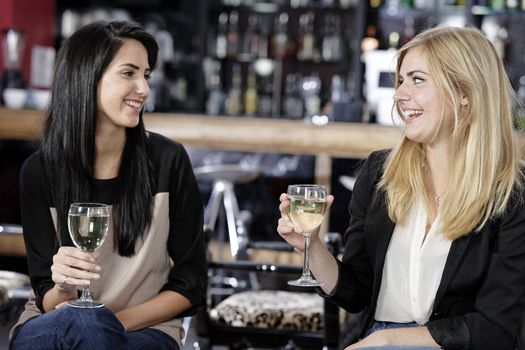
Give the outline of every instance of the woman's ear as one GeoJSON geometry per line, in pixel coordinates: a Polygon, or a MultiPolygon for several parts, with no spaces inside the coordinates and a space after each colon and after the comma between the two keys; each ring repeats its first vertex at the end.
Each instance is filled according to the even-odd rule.
{"type": "Polygon", "coordinates": [[[461,106],[465,107],[466,106],[469,104],[469,101],[467,96],[463,94],[462,93],[461,101],[460,99],[461,106]]]}

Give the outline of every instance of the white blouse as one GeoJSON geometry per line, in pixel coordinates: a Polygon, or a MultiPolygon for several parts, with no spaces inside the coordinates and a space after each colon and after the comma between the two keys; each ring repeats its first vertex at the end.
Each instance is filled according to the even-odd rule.
{"type": "Polygon", "coordinates": [[[396,322],[402,323],[413,322],[423,325],[429,320],[438,287],[440,283],[445,264],[452,241],[441,235],[438,230],[439,222],[439,215],[434,221],[425,239],[425,229],[427,218],[426,209],[422,201],[418,201],[412,208],[404,225],[396,225],[387,252],[383,272],[381,286],[375,313],[375,320],[379,321],[396,322]]]}

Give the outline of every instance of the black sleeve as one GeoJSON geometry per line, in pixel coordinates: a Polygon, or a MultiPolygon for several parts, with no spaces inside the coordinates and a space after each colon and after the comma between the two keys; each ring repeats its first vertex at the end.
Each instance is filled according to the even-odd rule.
{"type": "Polygon", "coordinates": [[[168,282],[163,286],[162,290],[172,290],[189,299],[193,307],[180,316],[185,316],[195,312],[195,308],[205,303],[207,280],[207,272],[206,249],[203,232],[203,207],[198,188],[188,156],[183,147],[179,145],[178,155],[172,165],[170,192],[170,231],[168,241],[168,252],[174,264],[169,274],[168,282]]]}
{"type": "Polygon", "coordinates": [[[379,151],[371,154],[362,166],[356,181],[349,206],[350,224],[344,235],[344,253],[342,259],[339,263],[339,274],[336,286],[328,298],[341,307],[352,313],[359,312],[369,305],[372,294],[373,275],[366,244],[365,229],[365,223],[371,197],[376,185],[379,173],[386,155],[385,151],[379,151]]]}
{"type": "Polygon", "coordinates": [[[432,336],[444,349],[485,349],[514,350],[518,342],[517,338],[525,309],[525,208],[523,204],[525,194],[522,190],[517,201],[512,201],[506,213],[491,230],[494,235],[494,241],[489,264],[483,282],[479,291],[473,291],[475,295],[474,312],[436,320],[428,321],[427,326],[432,336]]]}
{"type": "Polygon", "coordinates": [[[21,171],[20,194],[23,232],[26,250],[26,255],[31,284],[36,296],[36,304],[43,313],[42,300],[46,292],[55,285],[51,278],[51,266],[53,262],[53,257],[57,252],[59,245],[56,239],[56,232],[50,209],[52,207],[51,200],[47,194],[49,189],[43,169],[40,153],[38,151],[25,161],[21,171]]]}

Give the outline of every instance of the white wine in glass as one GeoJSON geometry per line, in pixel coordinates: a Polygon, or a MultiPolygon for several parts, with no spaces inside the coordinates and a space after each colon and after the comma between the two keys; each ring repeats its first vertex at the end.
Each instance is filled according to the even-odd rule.
{"type": "Polygon", "coordinates": [[[308,263],[310,236],[320,225],[326,212],[327,204],[326,202],[327,192],[324,186],[316,185],[303,184],[299,185],[289,185],[287,194],[290,201],[289,216],[293,224],[301,229],[303,235],[305,240],[303,270],[302,275],[299,279],[287,282],[291,285],[303,287],[312,287],[321,286],[322,283],[315,280],[311,274],[308,263]]]}
{"type": "MultiPolygon", "coordinates": [[[[105,204],[97,203],[73,203],[70,207],[68,215],[68,229],[73,242],[75,246],[84,252],[93,252],[103,244],[108,230],[110,213],[109,206],[105,204]]],[[[71,306],[81,308],[95,308],[105,306],[101,302],[93,300],[88,286],[85,286],[79,299],[67,302],[71,306]]]]}

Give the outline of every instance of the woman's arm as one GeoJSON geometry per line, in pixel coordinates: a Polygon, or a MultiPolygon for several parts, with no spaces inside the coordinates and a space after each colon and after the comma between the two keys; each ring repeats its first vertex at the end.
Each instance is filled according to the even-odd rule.
{"type": "Polygon", "coordinates": [[[21,171],[20,180],[20,202],[22,217],[23,233],[26,250],[26,255],[31,285],[35,294],[37,307],[43,312],[50,311],[63,302],[77,297],[76,287],[70,286],[61,288],[58,284],[63,282],[64,276],[55,275],[56,283],[52,277],[53,256],[57,253],[59,246],[52,214],[52,201],[49,194],[52,190],[43,169],[41,152],[39,151],[32,155],[25,161],[21,171]]]}
{"type": "Polygon", "coordinates": [[[151,299],[127,309],[120,311],[115,314],[117,318],[123,325],[126,331],[133,331],[145,328],[162,322],[168,320],[190,308],[192,305],[188,299],[178,293],[167,290],[160,293],[151,299]]]}
{"type": "Polygon", "coordinates": [[[169,215],[169,234],[167,246],[169,256],[174,264],[169,273],[168,280],[160,291],[170,291],[189,301],[184,310],[179,310],[174,315],[183,316],[194,313],[197,307],[206,303],[207,275],[206,244],[204,239],[203,226],[203,206],[199,190],[193,172],[189,158],[182,145],[176,144],[176,149],[170,146],[169,152],[163,152],[164,156],[175,158],[168,160],[163,160],[162,164],[170,164],[169,175],[169,198],[170,202],[169,215]]]}

